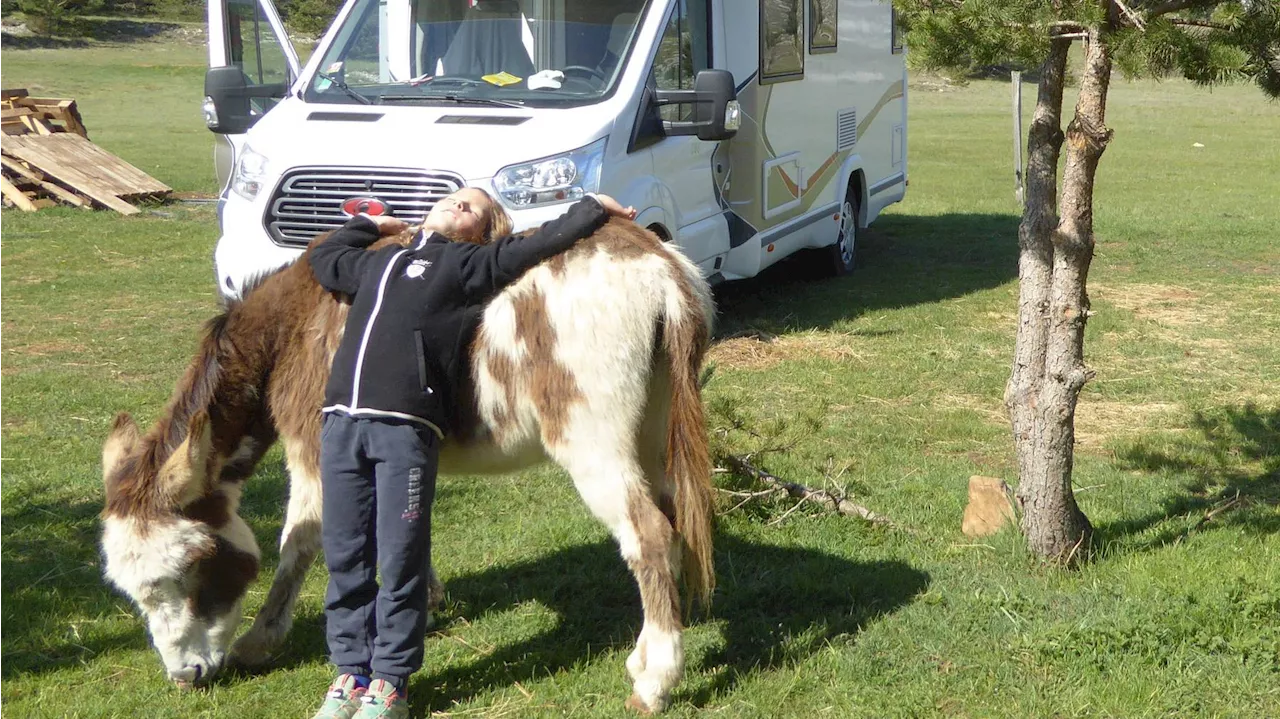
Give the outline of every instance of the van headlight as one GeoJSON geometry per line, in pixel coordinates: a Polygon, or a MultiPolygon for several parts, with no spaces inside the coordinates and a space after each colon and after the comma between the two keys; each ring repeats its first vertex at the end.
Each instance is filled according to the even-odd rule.
{"type": "Polygon", "coordinates": [[[500,198],[511,207],[521,209],[572,201],[579,199],[588,193],[598,191],[605,144],[605,137],[587,146],[562,154],[504,168],[496,174],[493,181],[500,198]]]}
{"type": "Polygon", "coordinates": [[[268,171],[268,161],[265,156],[255,151],[246,143],[236,161],[231,183],[231,189],[237,194],[247,200],[253,201],[261,190],[268,171]]]}

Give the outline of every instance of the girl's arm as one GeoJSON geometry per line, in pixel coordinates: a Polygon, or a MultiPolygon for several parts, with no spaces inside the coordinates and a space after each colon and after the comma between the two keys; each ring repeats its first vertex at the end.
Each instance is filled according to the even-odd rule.
{"type": "Polygon", "coordinates": [[[374,254],[364,250],[381,236],[382,225],[364,215],[357,215],[331,234],[328,238],[314,246],[308,255],[312,271],[319,283],[326,289],[354,295],[358,290],[363,271],[374,254]]]}
{"type": "Polygon", "coordinates": [[[460,262],[460,280],[464,292],[472,301],[489,297],[543,260],[569,248],[578,240],[587,237],[604,224],[612,212],[603,201],[593,196],[587,196],[573,205],[560,217],[544,224],[537,230],[525,237],[509,236],[485,245],[454,244],[463,255],[460,262]]]}

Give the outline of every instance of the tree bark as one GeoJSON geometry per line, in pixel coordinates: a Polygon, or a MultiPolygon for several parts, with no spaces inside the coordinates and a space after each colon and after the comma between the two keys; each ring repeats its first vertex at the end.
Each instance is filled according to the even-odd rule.
{"type": "Polygon", "coordinates": [[[1020,230],[1020,286],[1019,325],[1013,367],[1005,396],[1018,456],[1020,478],[1017,497],[1022,513],[1022,528],[1030,549],[1040,557],[1069,564],[1087,556],[1093,531],[1088,519],[1078,507],[1072,491],[1074,440],[1074,414],[1080,391],[1092,374],[1083,363],[1083,333],[1088,314],[1086,280],[1094,249],[1092,197],[1096,166],[1112,134],[1103,123],[1112,62],[1101,30],[1090,29],[1086,43],[1084,71],[1074,117],[1066,133],[1067,154],[1064,172],[1060,218],[1055,214],[1056,170],[1063,137],[1060,127],[1063,78],[1068,42],[1055,39],[1042,75],[1035,118],[1029,135],[1028,194],[1020,230]]]}

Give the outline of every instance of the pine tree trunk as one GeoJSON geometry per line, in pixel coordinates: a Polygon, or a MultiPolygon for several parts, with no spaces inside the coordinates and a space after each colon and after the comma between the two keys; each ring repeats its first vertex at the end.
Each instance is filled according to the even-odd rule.
{"type": "Polygon", "coordinates": [[[1055,40],[1042,71],[1035,114],[1028,139],[1027,199],[1019,232],[1019,323],[1012,371],[1005,393],[1018,458],[1020,479],[1017,496],[1022,513],[1022,529],[1031,551],[1046,559],[1069,563],[1083,557],[1089,547],[1093,529],[1075,501],[1072,489],[1075,409],[1080,390],[1091,375],[1083,364],[1083,335],[1087,314],[1086,278],[1093,253],[1092,196],[1095,170],[1111,133],[1104,126],[1105,106],[1111,63],[1107,47],[1096,30],[1090,32],[1086,50],[1086,62],[1076,114],[1066,133],[1067,149],[1060,219],[1055,210],[1057,164],[1064,137],[1060,128],[1064,73],[1070,41],[1055,40]]]}

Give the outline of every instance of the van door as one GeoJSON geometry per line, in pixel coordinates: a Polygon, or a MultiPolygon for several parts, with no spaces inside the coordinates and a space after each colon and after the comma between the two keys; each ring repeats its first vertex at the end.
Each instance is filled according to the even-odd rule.
{"type": "MultiPolygon", "coordinates": [[[[671,192],[677,215],[673,220],[677,243],[690,259],[701,266],[706,275],[718,268],[713,259],[729,251],[728,228],[717,190],[728,172],[728,153],[716,153],[719,142],[701,140],[694,136],[669,136],[661,139],[650,147],[654,172],[671,192]]],[[[710,0],[678,0],[671,9],[653,66],[654,83],[659,90],[692,90],[697,72],[712,67],[710,0]]],[[[692,119],[694,105],[665,105],[659,110],[664,120],[677,121],[692,119]]]]}
{"type": "MultiPolygon", "coordinates": [[[[255,122],[285,96],[300,73],[300,63],[282,22],[271,0],[210,0],[207,4],[207,31],[210,68],[237,66],[245,76],[251,122],[255,122]]],[[[226,188],[238,152],[243,143],[244,134],[215,133],[215,168],[221,188],[226,188]]],[[[211,125],[215,124],[210,116],[212,100],[205,97],[205,121],[211,125]]]]}

